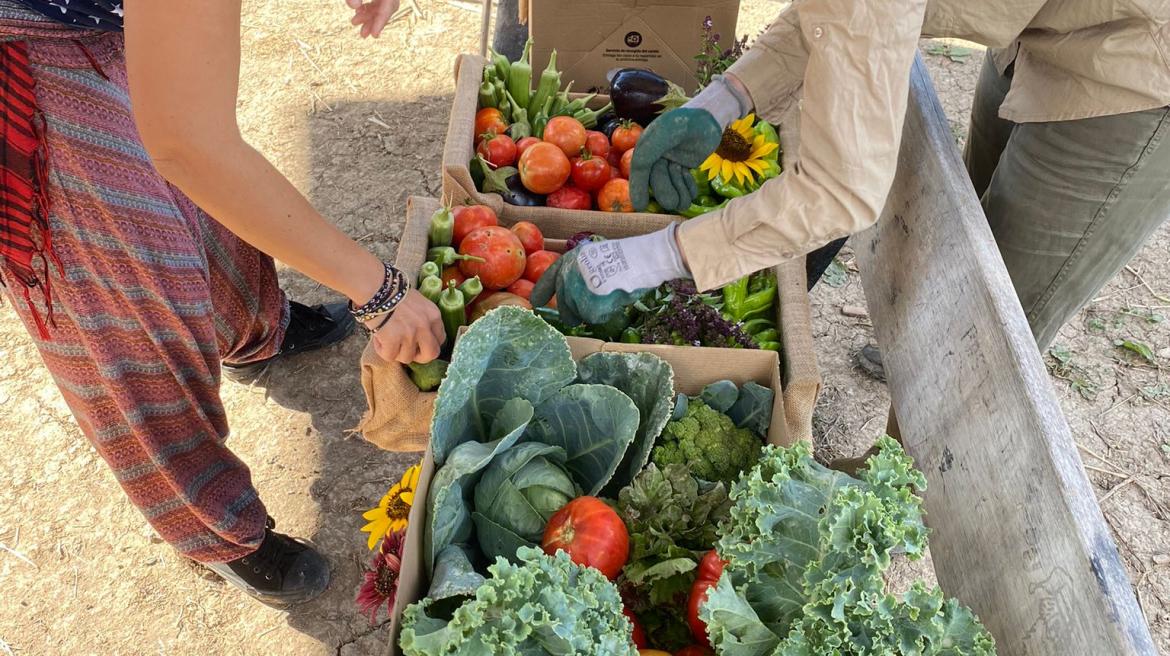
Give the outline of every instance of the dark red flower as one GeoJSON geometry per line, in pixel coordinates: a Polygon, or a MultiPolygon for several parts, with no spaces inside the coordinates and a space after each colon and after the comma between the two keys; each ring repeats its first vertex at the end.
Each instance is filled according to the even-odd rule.
{"type": "Polygon", "coordinates": [[[365,574],[365,578],[355,601],[362,613],[369,616],[371,624],[376,624],[379,609],[385,604],[388,613],[392,613],[398,587],[402,553],[404,545],[405,529],[386,534],[369,570],[365,574]]]}

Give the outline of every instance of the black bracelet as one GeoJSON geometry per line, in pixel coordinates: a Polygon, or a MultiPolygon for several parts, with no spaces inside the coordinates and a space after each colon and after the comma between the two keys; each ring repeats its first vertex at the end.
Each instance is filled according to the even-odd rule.
{"type": "Polygon", "coordinates": [[[351,302],[348,310],[357,321],[364,322],[381,315],[391,313],[410,289],[409,283],[402,272],[388,264],[384,264],[385,275],[382,285],[370,300],[361,306],[355,308],[351,302]]]}

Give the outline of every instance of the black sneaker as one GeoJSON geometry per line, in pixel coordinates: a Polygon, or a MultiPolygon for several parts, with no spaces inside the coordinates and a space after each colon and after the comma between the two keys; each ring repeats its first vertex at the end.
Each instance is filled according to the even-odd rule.
{"type": "Polygon", "coordinates": [[[224,563],[206,564],[206,567],[228,582],[265,604],[282,607],[309,601],[315,598],[325,591],[330,581],[329,565],[325,558],[306,542],[282,534],[269,529],[260,547],[254,552],[242,558],[224,563]]]}
{"type": "Polygon", "coordinates": [[[249,383],[259,377],[271,363],[280,358],[320,348],[340,342],[353,333],[356,323],[348,309],[348,304],[344,302],[332,303],[310,307],[290,300],[290,312],[289,323],[279,351],[276,355],[260,361],[239,365],[234,365],[224,362],[222,368],[224,376],[241,383],[249,383]]]}

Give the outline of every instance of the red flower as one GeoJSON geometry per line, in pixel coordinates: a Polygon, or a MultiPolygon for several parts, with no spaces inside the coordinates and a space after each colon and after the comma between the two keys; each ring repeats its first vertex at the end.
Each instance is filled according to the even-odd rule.
{"type": "Polygon", "coordinates": [[[392,613],[396,596],[401,568],[401,559],[404,543],[405,530],[386,533],[378,552],[375,556],[370,570],[365,573],[365,578],[355,601],[362,613],[369,616],[371,624],[376,624],[379,610],[385,603],[388,613],[392,613]]]}

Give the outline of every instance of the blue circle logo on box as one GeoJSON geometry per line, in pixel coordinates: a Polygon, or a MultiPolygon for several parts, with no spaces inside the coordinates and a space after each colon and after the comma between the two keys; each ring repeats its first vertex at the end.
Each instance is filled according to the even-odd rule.
{"type": "Polygon", "coordinates": [[[624,41],[627,46],[631,48],[639,47],[642,43],[642,35],[636,31],[631,31],[625,35],[624,41]]]}

